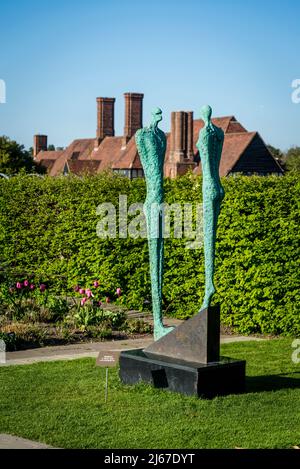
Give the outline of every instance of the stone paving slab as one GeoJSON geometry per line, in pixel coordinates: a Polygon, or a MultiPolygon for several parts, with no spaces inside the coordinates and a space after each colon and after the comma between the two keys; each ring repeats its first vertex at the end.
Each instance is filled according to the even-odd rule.
{"type": "Polygon", "coordinates": [[[42,443],[22,438],[7,434],[0,434],[0,449],[52,449],[54,448],[50,446],[42,443]]]}

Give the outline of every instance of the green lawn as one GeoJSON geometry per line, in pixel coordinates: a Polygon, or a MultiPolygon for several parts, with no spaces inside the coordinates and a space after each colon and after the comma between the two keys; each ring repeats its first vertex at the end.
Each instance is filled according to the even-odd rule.
{"type": "Polygon", "coordinates": [[[109,369],[109,403],[104,403],[105,369],[95,367],[94,359],[84,359],[73,361],[45,363],[0,368],[0,433],[9,433],[47,443],[57,447],[72,448],[269,448],[287,448],[300,444],[300,366],[291,362],[291,339],[275,339],[270,341],[227,344],[222,347],[222,354],[247,360],[247,393],[208,400],[201,400],[159,390],[141,384],[135,387],[124,386],[119,382],[117,369],[109,369]]]}

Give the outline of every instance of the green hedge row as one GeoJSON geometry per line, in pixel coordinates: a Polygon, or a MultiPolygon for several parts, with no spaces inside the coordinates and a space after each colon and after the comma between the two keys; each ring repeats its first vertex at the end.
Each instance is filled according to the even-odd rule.
{"type": "MultiPolygon", "coordinates": [[[[102,202],[111,202],[117,206],[120,194],[127,194],[128,203],[143,202],[145,195],[145,184],[143,180],[131,180],[115,175],[103,174],[93,177],[42,178],[22,176],[0,181],[0,223],[1,263],[3,268],[21,276],[32,274],[41,281],[46,282],[52,279],[52,289],[58,292],[77,283],[89,284],[97,278],[109,291],[121,286],[128,307],[144,309],[150,300],[150,290],[147,243],[145,239],[100,239],[96,234],[96,227],[100,217],[96,213],[96,207],[102,202]]],[[[299,244],[300,183],[296,176],[274,177],[238,177],[223,179],[226,194],[219,221],[216,264],[216,280],[217,292],[214,301],[221,304],[223,325],[232,326],[241,333],[260,332],[264,333],[297,335],[300,331],[299,307],[300,301],[299,244]]],[[[165,241],[164,309],[167,313],[182,318],[195,314],[201,304],[204,281],[203,249],[186,249],[187,240],[171,238],[165,241]]],[[[170,203],[177,202],[201,202],[201,178],[190,175],[165,182],[166,201],[170,203]]]]}

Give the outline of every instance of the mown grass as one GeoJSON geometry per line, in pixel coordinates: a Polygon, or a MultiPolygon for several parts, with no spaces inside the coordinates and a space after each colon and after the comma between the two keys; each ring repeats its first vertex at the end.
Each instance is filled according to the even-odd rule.
{"type": "Polygon", "coordinates": [[[274,339],[260,342],[253,341],[223,345],[222,350],[223,355],[247,360],[247,393],[204,400],[184,396],[140,384],[134,387],[124,386],[119,381],[117,369],[109,369],[109,398],[106,405],[104,401],[105,370],[95,366],[95,360],[89,359],[62,362],[40,363],[29,365],[0,367],[0,433],[8,433],[48,443],[56,447],[69,448],[260,448],[288,448],[300,444],[300,364],[294,364],[291,359],[292,350],[292,339],[274,339]]]}

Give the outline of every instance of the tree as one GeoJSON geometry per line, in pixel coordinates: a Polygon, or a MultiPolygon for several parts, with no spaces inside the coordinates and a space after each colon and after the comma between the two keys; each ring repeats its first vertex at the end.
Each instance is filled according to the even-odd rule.
{"type": "Polygon", "coordinates": [[[281,163],[283,163],[284,158],[284,154],[280,149],[276,148],[271,145],[267,145],[268,150],[269,150],[273,157],[281,163]]]}
{"type": "Polygon", "coordinates": [[[55,146],[52,144],[48,145],[48,146],[47,150],[50,151],[55,151],[55,146]]]}
{"type": "Polygon", "coordinates": [[[296,172],[300,172],[300,147],[294,146],[289,149],[286,154],[285,163],[286,163],[286,167],[289,171],[296,172]]]}
{"type": "Polygon", "coordinates": [[[32,156],[29,151],[25,150],[24,146],[19,144],[15,141],[11,140],[5,136],[0,136],[0,172],[5,174],[10,175],[16,174],[22,170],[28,173],[44,173],[45,169],[36,163],[34,161],[32,156]]]}

